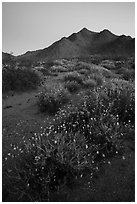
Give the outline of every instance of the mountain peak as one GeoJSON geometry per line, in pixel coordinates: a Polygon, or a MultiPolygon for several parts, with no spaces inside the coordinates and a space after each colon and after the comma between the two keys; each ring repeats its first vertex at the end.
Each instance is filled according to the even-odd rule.
{"type": "Polygon", "coordinates": [[[84,28],[77,33],[78,34],[82,34],[84,36],[92,37],[93,36],[98,33],[93,31],[87,29],[87,28],[84,27],[84,28]]]}
{"type": "Polygon", "coordinates": [[[128,40],[132,39],[132,37],[128,35],[129,36],[123,35],[119,36],[119,38],[123,39],[127,39],[128,40]]]}
{"type": "Polygon", "coordinates": [[[100,32],[100,33],[109,34],[113,34],[107,29],[105,29],[100,32]]]}
{"type": "Polygon", "coordinates": [[[82,30],[81,28],[81,31],[89,31],[85,26],[82,30]]]}
{"type": "Polygon", "coordinates": [[[91,31],[84,27],[84,28],[79,31],[79,33],[92,33],[92,31],[91,31]]]}

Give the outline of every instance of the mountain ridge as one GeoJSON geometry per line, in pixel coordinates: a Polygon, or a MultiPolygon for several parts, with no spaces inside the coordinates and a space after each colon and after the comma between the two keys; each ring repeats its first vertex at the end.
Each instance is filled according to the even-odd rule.
{"type": "Polygon", "coordinates": [[[135,52],[135,39],[130,36],[122,35],[116,35],[107,29],[101,30],[103,31],[97,32],[91,31],[86,28],[84,28],[77,32],[78,33],[73,33],[67,37],[63,37],[49,46],[43,49],[41,49],[34,51],[28,51],[25,53],[16,57],[17,60],[21,60],[23,59],[36,61],[37,60],[44,60],[46,61],[54,59],[67,58],[71,58],[85,56],[89,56],[95,54],[107,55],[105,54],[114,55],[124,55],[126,56],[132,54],[132,56],[135,52]]]}

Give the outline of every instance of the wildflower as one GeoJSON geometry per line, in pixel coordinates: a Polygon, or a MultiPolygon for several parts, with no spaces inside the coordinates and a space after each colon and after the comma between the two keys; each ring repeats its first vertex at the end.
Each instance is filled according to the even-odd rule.
{"type": "Polygon", "coordinates": [[[125,156],[122,156],[122,159],[125,160],[126,159],[125,156]]]}
{"type": "Polygon", "coordinates": [[[86,149],[88,149],[88,145],[86,145],[86,149]]]}

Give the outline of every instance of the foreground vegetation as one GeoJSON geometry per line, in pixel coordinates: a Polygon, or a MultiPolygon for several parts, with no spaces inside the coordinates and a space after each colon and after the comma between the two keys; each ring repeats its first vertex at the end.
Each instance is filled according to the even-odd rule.
{"type": "Polygon", "coordinates": [[[101,165],[106,163],[111,164],[111,159],[123,155],[124,149],[122,143],[126,138],[134,137],[135,121],[135,93],[133,80],[126,80],[110,70],[87,63],[83,62],[79,62],[74,65],[73,72],[71,64],[69,73],[59,68],[58,72],[56,66],[56,72],[60,73],[64,73],[55,84],[45,83],[41,91],[38,95],[37,103],[40,113],[51,115],[52,119],[49,125],[42,128],[39,133],[35,133],[27,145],[25,145],[22,153],[18,157],[11,171],[7,172],[8,184],[4,186],[4,190],[13,197],[19,198],[18,201],[54,201],[54,196],[57,198],[63,195],[62,201],[69,201],[69,189],[74,189],[76,184],[79,185],[81,181],[86,175],[90,175],[87,189],[90,189],[92,195],[91,185],[93,185],[94,176],[98,172],[101,165]]]}
{"type": "Polygon", "coordinates": [[[36,73],[31,69],[26,68],[22,69],[21,68],[17,69],[15,69],[12,67],[8,67],[4,69],[3,68],[2,75],[2,89],[3,93],[10,91],[19,92],[30,90],[36,89],[36,88],[40,83],[40,78],[37,73],[36,73]]]}

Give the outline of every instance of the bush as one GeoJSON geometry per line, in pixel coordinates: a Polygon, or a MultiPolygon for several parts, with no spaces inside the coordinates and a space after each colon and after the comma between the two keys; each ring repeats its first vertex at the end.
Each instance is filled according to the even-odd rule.
{"type": "Polygon", "coordinates": [[[38,105],[40,109],[40,111],[45,112],[47,112],[51,114],[55,114],[58,110],[63,105],[69,101],[69,92],[62,86],[60,85],[56,87],[44,87],[44,90],[39,94],[38,105]]]}
{"type": "Polygon", "coordinates": [[[80,74],[76,73],[70,73],[64,76],[64,80],[65,82],[70,81],[76,81],[78,84],[82,84],[83,82],[83,78],[80,74]]]}
{"type": "Polygon", "coordinates": [[[109,78],[114,78],[118,77],[116,74],[111,71],[106,69],[102,69],[102,73],[103,77],[104,77],[108,79],[109,78]]]}
{"type": "Polygon", "coordinates": [[[110,69],[115,69],[115,65],[113,61],[109,60],[106,60],[102,61],[100,65],[106,68],[112,70],[110,69]]]}
{"type": "Polygon", "coordinates": [[[84,75],[88,75],[89,71],[86,69],[81,69],[77,71],[79,72],[77,73],[84,75]]]}
{"type": "Polygon", "coordinates": [[[97,84],[99,86],[101,86],[103,82],[104,77],[100,74],[95,73],[91,73],[93,74],[89,75],[88,79],[90,79],[94,80],[97,84]]]}
{"type": "Polygon", "coordinates": [[[65,83],[65,88],[66,88],[70,91],[68,92],[74,93],[79,90],[81,86],[75,81],[69,81],[65,83]]]}
{"type": "Polygon", "coordinates": [[[88,167],[87,160],[89,158],[85,158],[85,156],[89,151],[86,147],[86,142],[83,137],[83,136],[78,133],[74,134],[68,134],[64,132],[64,134],[56,134],[53,130],[51,134],[47,129],[43,138],[40,134],[36,135],[34,139],[29,144],[29,149],[26,145],[26,147],[23,154],[21,159],[17,163],[12,170],[12,172],[7,172],[8,181],[12,186],[12,190],[8,188],[4,189],[8,194],[14,196],[14,202],[17,196],[17,201],[22,201],[24,198],[26,202],[27,201],[39,202],[46,201],[51,201],[55,192],[59,192],[59,189],[66,187],[71,189],[76,180],[79,181],[81,175],[83,170],[88,167]]]}
{"type": "Polygon", "coordinates": [[[102,107],[102,102],[99,102],[99,101],[93,93],[90,97],[87,96],[86,102],[84,98],[83,103],[78,105],[78,107],[69,107],[68,109],[62,110],[61,109],[60,116],[60,124],[56,126],[54,131],[60,133],[64,134],[64,132],[68,132],[68,135],[72,133],[74,136],[77,132],[79,135],[83,135],[83,140],[86,140],[86,144],[89,149],[89,155],[85,155],[89,159],[88,162],[88,167],[92,165],[95,161],[99,161],[105,158],[115,155],[118,150],[119,152],[118,140],[119,140],[122,129],[119,123],[118,124],[118,119],[114,115],[110,115],[106,107],[104,110],[102,107]]]}
{"type": "Polygon", "coordinates": [[[123,80],[118,79],[114,79],[102,86],[102,88],[105,92],[105,93],[109,98],[110,102],[113,103],[111,112],[115,115],[118,115],[119,119],[119,122],[126,123],[124,124],[130,123],[133,125],[134,125],[135,119],[135,91],[134,84],[130,82],[123,80]]]}
{"type": "Polygon", "coordinates": [[[36,72],[30,69],[15,69],[7,68],[2,71],[2,90],[3,92],[12,91],[24,91],[32,89],[35,89],[40,83],[40,78],[36,72]]]}
{"type": "Polygon", "coordinates": [[[49,69],[43,68],[45,69],[40,69],[37,71],[41,72],[44,76],[48,76],[52,75],[52,74],[49,69]]]}
{"type": "Polygon", "coordinates": [[[121,68],[116,72],[121,75],[123,79],[128,81],[131,80],[135,80],[135,70],[133,69],[121,68]]]}
{"type": "Polygon", "coordinates": [[[89,63],[84,62],[80,61],[82,62],[78,62],[75,68],[75,70],[79,71],[84,69],[88,71],[90,71],[91,67],[91,64],[89,63]]]}
{"type": "Polygon", "coordinates": [[[64,67],[60,65],[55,65],[50,68],[51,72],[67,72],[68,70],[64,67]]]}
{"type": "MultiPolygon", "coordinates": [[[[82,117],[85,117],[85,120],[87,124],[90,117],[95,119],[95,120],[98,124],[98,120],[103,117],[104,120],[106,116],[106,118],[106,122],[109,122],[109,119],[107,119],[112,116],[112,118],[116,118],[116,121],[120,124],[125,126],[126,125],[130,125],[134,127],[135,117],[135,95],[134,84],[126,81],[117,79],[113,79],[108,82],[104,83],[101,87],[98,87],[92,91],[88,90],[85,95],[83,93],[83,97],[80,96],[79,104],[78,107],[70,107],[69,105],[68,109],[64,110],[63,114],[62,113],[63,109],[61,113],[64,117],[65,113],[66,113],[66,117],[70,114],[70,119],[73,120],[73,114],[75,115],[74,123],[80,116],[80,112],[82,113],[78,123],[79,124],[84,122],[80,122],[83,121],[82,117]]],[[[70,128],[74,125],[70,122],[67,123],[70,124],[70,128]]],[[[82,123],[81,128],[83,128],[83,124],[82,123]]],[[[63,120],[67,120],[65,118],[63,120]]],[[[78,130],[80,129],[78,126],[78,130]]]]}
{"type": "Polygon", "coordinates": [[[95,80],[91,79],[87,79],[87,80],[83,82],[83,87],[86,88],[92,88],[96,87],[97,84],[95,80]]]}

